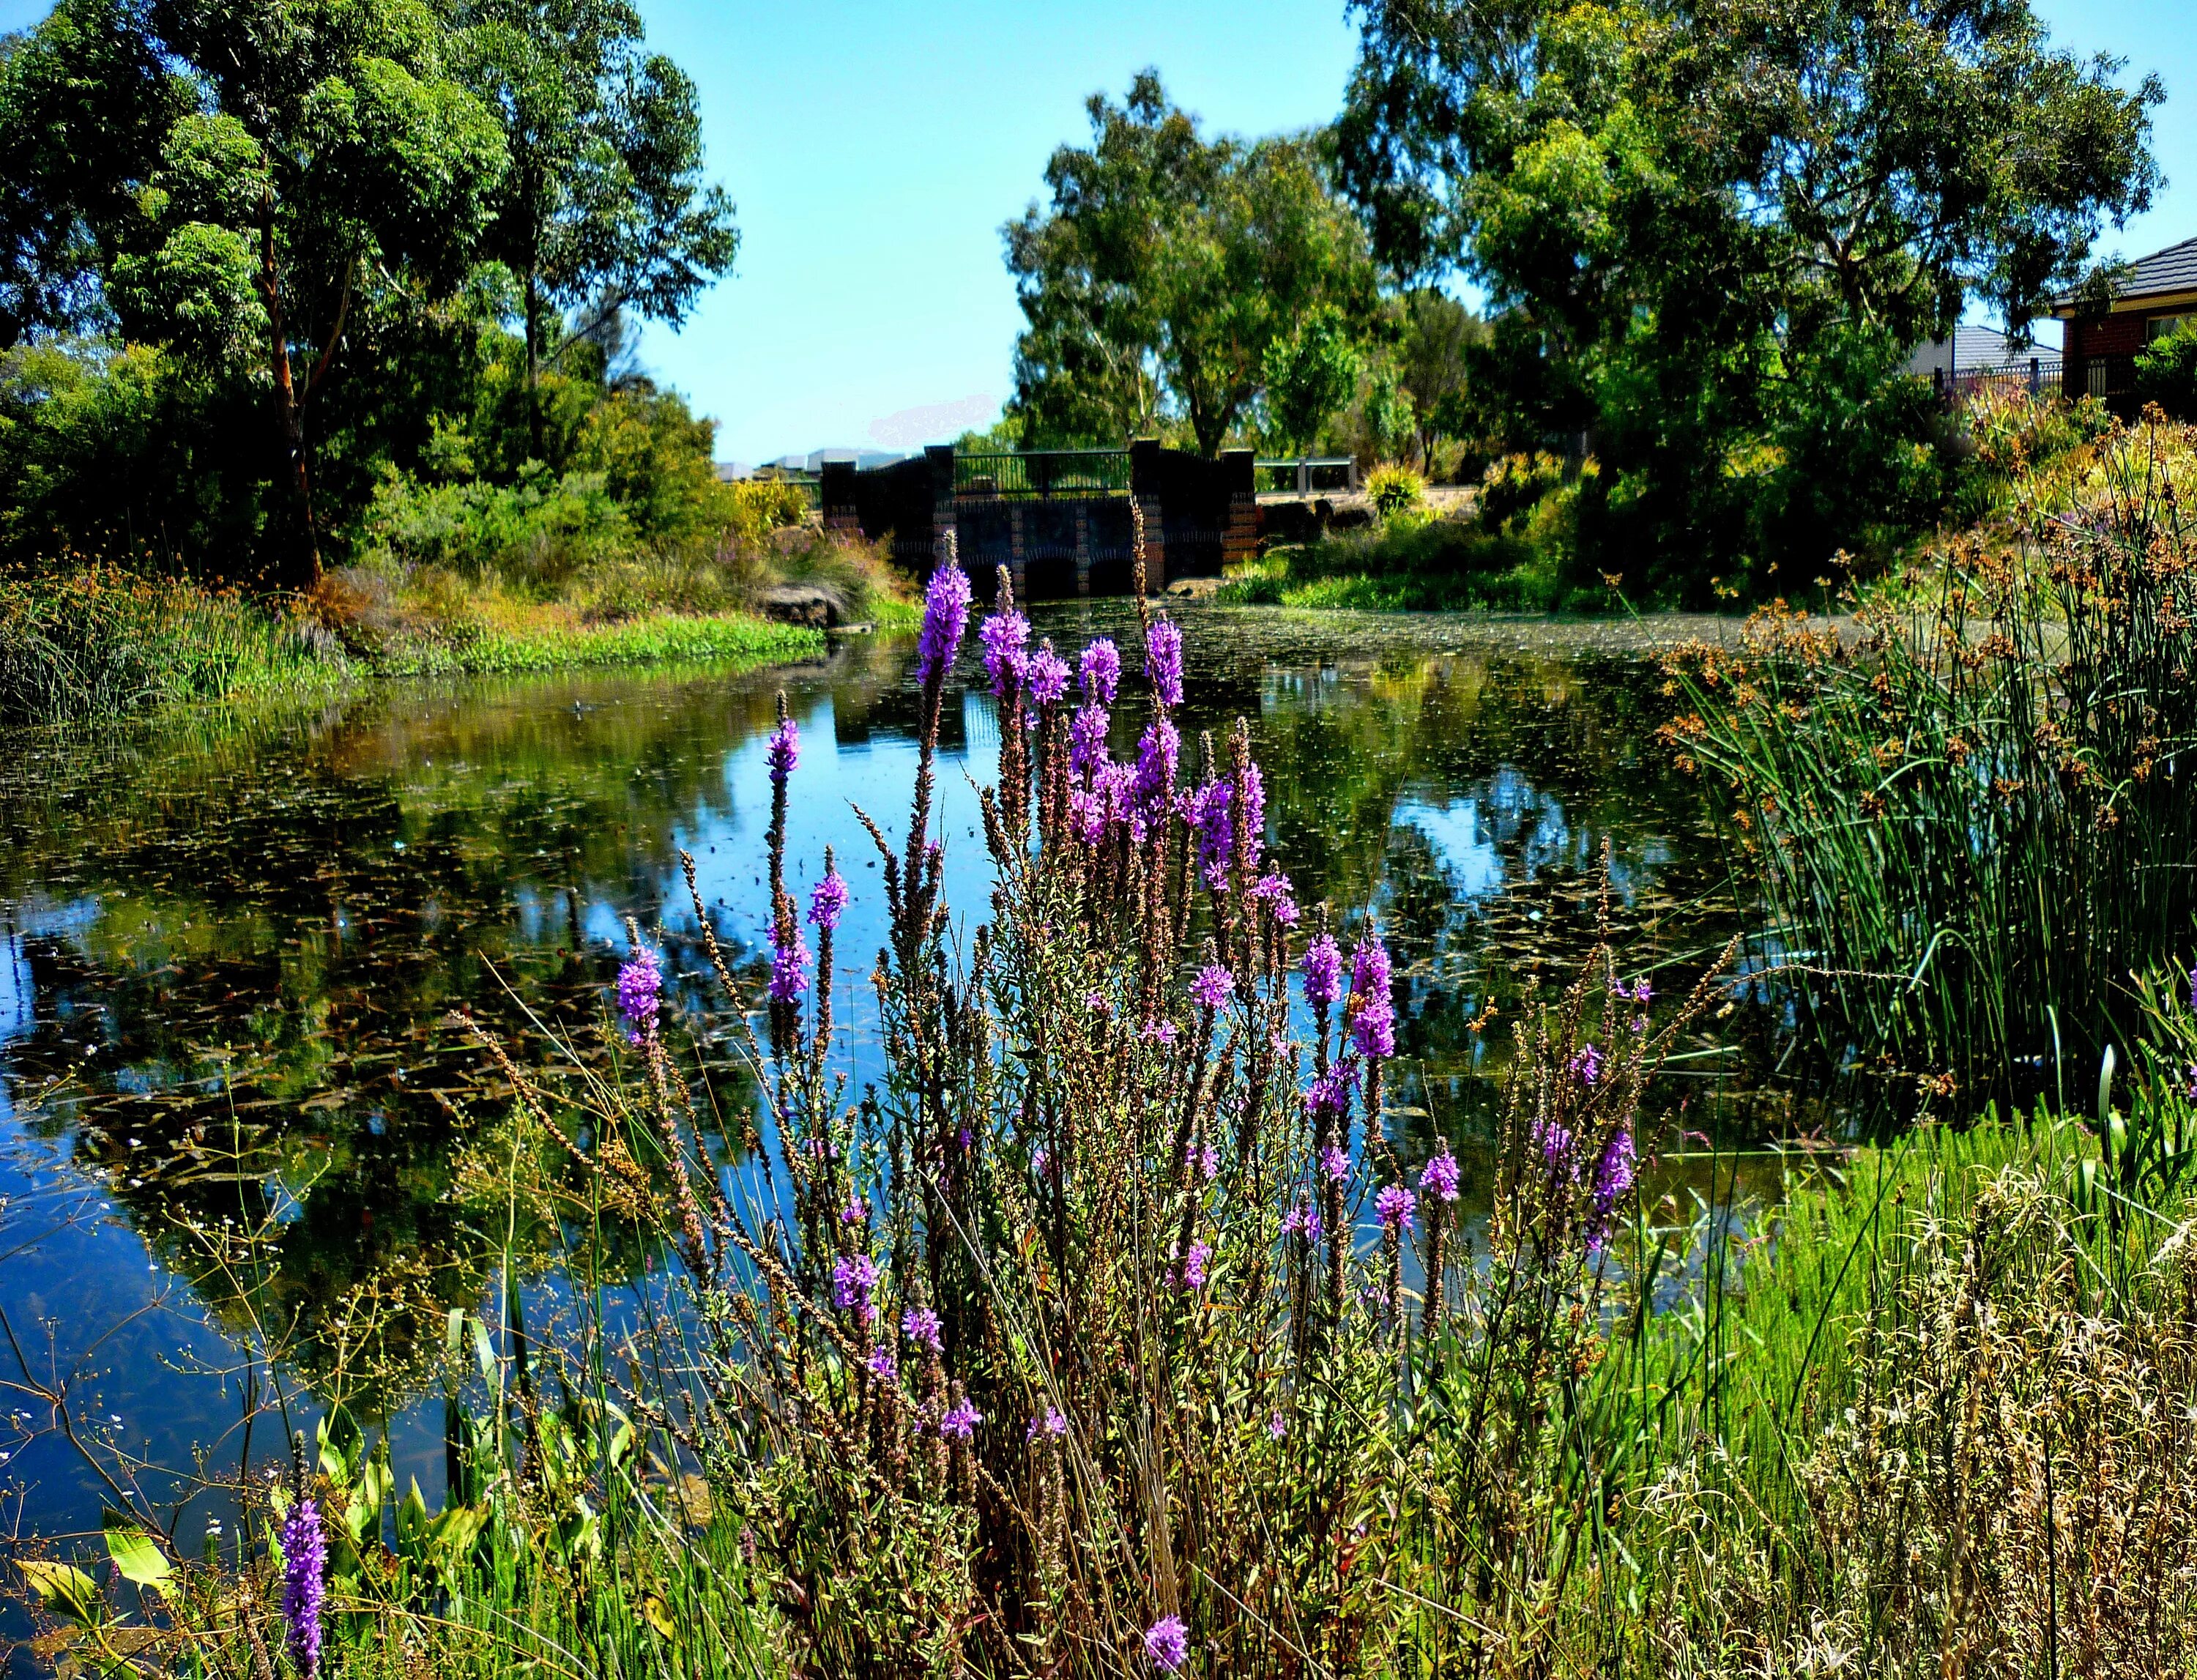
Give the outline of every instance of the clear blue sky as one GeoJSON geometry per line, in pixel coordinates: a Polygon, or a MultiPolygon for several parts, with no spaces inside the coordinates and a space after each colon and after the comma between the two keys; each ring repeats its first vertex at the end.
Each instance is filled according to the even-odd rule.
{"type": "MultiPolygon", "coordinates": [[[[1119,95],[1137,68],[1156,64],[1174,96],[1214,128],[1264,133],[1325,121],[1338,107],[1356,39],[1340,0],[981,0],[923,6],[900,0],[827,0],[733,8],[716,0],[641,0],[653,41],[694,74],[702,92],[710,169],[738,200],[744,245],[735,275],[706,298],[680,335],[652,329],[643,349],[651,368],[720,420],[719,457],[751,461],[826,444],[913,443],[983,421],[1007,391],[1017,312],[997,231],[1037,194],[1050,149],[1087,133],[1081,102],[1094,89],[1119,95]]],[[[2197,38],[2182,0],[2039,0],[2057,42],[2087,52],[2107,50],[2165,77],[2170,101],[2156,115],[2155,146],[2171,184],[2154,211],[2112,242],[2133,255],[2197,233],[2197,38]]],[[[0,0],[0,27],[19,27],[44,13],[44,0],[0,0]]]]}

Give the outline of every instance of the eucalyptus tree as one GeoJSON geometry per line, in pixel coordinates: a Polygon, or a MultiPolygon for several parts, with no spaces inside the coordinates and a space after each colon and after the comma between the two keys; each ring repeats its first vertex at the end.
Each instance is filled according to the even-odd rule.
{"type": "Polygon", "coordinates": [[[1244,419],[1265,390],[1269,347],[1290,339],[1325,305],[1356,324],[1374,307],[1374,275],[1357,219],[1331,188],[1321,145],[1312,136],[1204,139],[1192,117],[1169,101],[1156,72],[1139,74],[1122,105],[1095,94],[1086,104],[1093,134],[1089,148],[1062,146],[1046,165],[1050,206],[1035,205],[1002,231],[1026,324],[1017,343],[1015,408],[1034,436],[1061,443],[1117,439],[1179,418],[1209,455],[1244,419]]]}
{"type": "Polygon", "coordinates": [[[625,0],[472,0],[459,13],[472,83],[498,117],[511,164],[496,194],[486,249],[519,279],[527,363],[530,432],[536,455],[543,444],[537,391],[542,356],[563,310],[586,308],[600,318],[623,312],[678,325],[703,291],[730,269],[739,246],[732,202],[722,186],[704,182],[699,106],[693,80],[665,55],[646,53],[641,14],[625,0]]]}

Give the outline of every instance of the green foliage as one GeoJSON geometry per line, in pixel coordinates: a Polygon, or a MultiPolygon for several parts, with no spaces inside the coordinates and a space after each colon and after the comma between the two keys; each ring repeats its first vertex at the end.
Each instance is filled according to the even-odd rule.
{"type": "Polygon", "coordinates": [[[1015,414],[1027,440],[1046,444],[1116,443],[1177,421],[1209,455],[1246,420],[1265,386],[1270,346],[1292,334],[1325,304],[1354,323],[1372,310],[1373,275],[1356,221],[1330,190],[1320,153],[1307,138],[1203,140],[1190,116],[1169,103],[1155,72],[1139,74],[1122,107],[1097,94],[1087,103],[1093,137],[1089,149],[1062,146],[1046,165],[1050,210],[1035,206],[1005,229],[1008,264],[1027,323],[1017,343],[1015,414]]]}
{"type": "Polygon", "coordinates": [[[1486,342],[1487,324],[1464,304],[1435,287],[1418,287],[1406,292],[1403,300],[1403,335],[1397,351],[1398,378],[1409,403],[1422,471],[1434,473],[1437,448],[1442,441],[1472,437],[1481,427],[1474,412],[1475,396],[1471,376],[1471,351],[1486,342]]]}
{"type": "Polygon", "coordinates": [[[2185,861],[2197,841],[2197,802],[2187,784],[2197,738],[2197,692],[2186,679],[2197,608],[2197,542],[2180,508],[2197,462],[2189,432],[2164,425],[2107,438],[2065,509],[2040,508],[2019,543],[1990,538],[1956,546],[1909,608],[1882,602],[1864,614],[1858,641],[1778,615],[1753,623],[1740,649],[1693,648],[1672,664],[1690,709],[1666,733],[1684,764],[1705,774],[1741,866],[1771,915],[1771,944],[1794,970],[1793,991],[1830,1063],[1899,1080],[1950,1079],[1966,1089],[2003,1089],[2129,1039],[2133,1022],[2127,979],[2186,939],[2196,907],[2185,861]]]}
{"type": "Polygon", "coordinates": [[[1337,142],[1343,180],[1371,218],[1377,252],[1406,275],[1462,265],[1486,285],[1499,316],[1471,365],[1503,446],[1542,448],[1551,434],[1592,432],[1608,495],[1589,532],[1598,567],[1626,575],[1635,593],[1707,600],[1711,582],[1766,594],[1774,575],[1813,576],[1839,550],[1879,559],[1933,517],[1945,490],[1934,416],[1895,370],[1912,343],[1950,327],[1967,298],[1980,296],[2011,322],[2033,319],[2050,292],[2080,281],[2101,227],[2147,205],[2158,176],[2147,147],[2156,79],[2120,90],[2114,63],[2051,51],[2026,5],[1973,16],[1914,6],[1752,1],[1704,13],[1533,3],[1502,10],[1374,4],[1337,142]]]}
{"type": "Polygon", "coordinates": [[[2173,419],[2197,422],[2197,327],[2185,322],[2177,331],[2150,341],[2136,358],[2136,389],[2142,402],[2157,406],[2173,419]]]}
{"type": "Polygon", "coordinates": [[[1605,606],[1607,597],[1571,600],[1562,576],[1560,521],[1567,500],[1556,497],[1540,505],[1545,511],[1536,528],[1518,533],[1492,533],[1457,519],[1400,520],[1377,530],[1339,532],[1308,544],[1279,547],[1231,576],[1218,597],[1231,603],[1390,611],[1475,610],[1545,611],[1605,606]]]}
{"type": "Polygon", "coordinates": [[[1262,362],[1267,415],[1270,429],[1284,450],[1301,451],[1313,444],[1331,415],[1348,401],[1357,384],[1362,360],[1342,312],[1330,304],[1315,306],[1286,336],[1275,337],[1267,346],[1262,362]]]}
{"type": "Polygon", "coordinates": [[[432,486],[393,473],[380,485],[362,523],[360,547],[366,564],[395,567],[432,565],[461,571],[498,571],[554,582],[569,575],[588,561],[629,546],[633,529],[625,510],[609,495],[604,473],[574,472],[554,480],[541,468],[508,486],[474,480],[432,486]]]}

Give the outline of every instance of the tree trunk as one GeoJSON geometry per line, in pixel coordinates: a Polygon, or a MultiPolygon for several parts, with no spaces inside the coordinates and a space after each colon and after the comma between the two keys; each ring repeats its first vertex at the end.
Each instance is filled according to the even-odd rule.
{"type": "Polygon", "coordinates": [[[298,540],[277,575],[283,586],[302,592],[316,585],[322,571],[313,510],[301,404],[293,380],[287,340],[287,327],[275,249],[271,206],[263,228],[263,266],[261,283],[267,306],[270,335],[270,361],[278,421],[283,437],[299,529],[298,540]]]}
{"type": "MultiPolygon", "coordinates": [[[[530,454],[534,460],[544,461],[542,426],[538,393],[539,353],[539,310],[538,248],[533,235],[530,232],[525,269],[525,325],[530,454]]],[[[537,202],[530,195],[528,203],[537,202]]]]}

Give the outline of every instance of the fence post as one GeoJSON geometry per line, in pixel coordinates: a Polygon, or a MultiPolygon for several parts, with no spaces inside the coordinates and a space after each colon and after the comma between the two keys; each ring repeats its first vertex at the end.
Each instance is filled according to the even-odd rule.
{"type": "Polygon", "coordinates": [[[1091,592],[1092,557],[1089,531],[1089,502],[1080,497],[1075,504],[1075,563],[1078,596],[1087,597],[1091,592]]]}
{"type": "Polygon", "coordinates": [[[2038,356],[2032,356],[2028,362],[2028,392],[2033,399],[2038,395],[2040,388],[2040,363],[2038,356]]]}
{"type": "Polygon", "coordinates": [[[925,455],[930,474],[932,504],[932,559],[934,568],[945,559],[947,534],[954,533],[958,553],[958,513],[955,495],[954,450],[951,444],[926,446],[925,455]]]}

